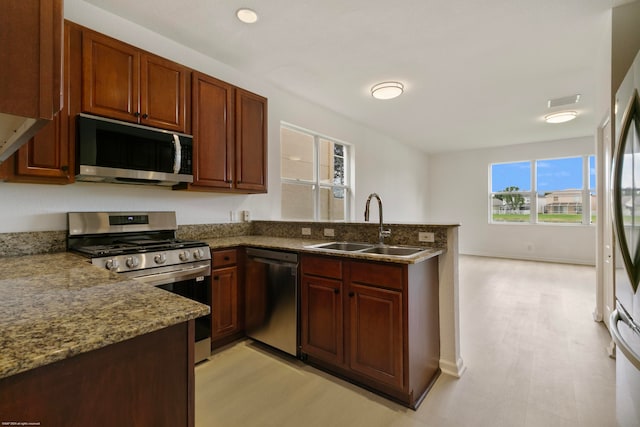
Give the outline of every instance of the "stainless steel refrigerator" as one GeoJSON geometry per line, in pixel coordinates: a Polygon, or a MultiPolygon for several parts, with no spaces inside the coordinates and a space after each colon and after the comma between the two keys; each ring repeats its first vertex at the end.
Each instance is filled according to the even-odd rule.
{"type": "Polygon", "coordinates": [[[614,159],[612,182],[612,195],[614,224],[617,240],[615,280],[616,308],[610,316],[610,329],[616,345],[616,419],[619,426],[640,426],[640,293],[639,289],[640,275],[640,77],[640,55],[639,53],[616,94],[615,128],[616,132],[616,151],[614,159]]]}

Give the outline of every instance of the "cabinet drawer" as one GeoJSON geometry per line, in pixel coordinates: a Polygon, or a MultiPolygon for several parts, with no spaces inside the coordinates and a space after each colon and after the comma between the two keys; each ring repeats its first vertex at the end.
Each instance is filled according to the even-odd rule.
{"type": "Polygon", "coordinates": [[[309,256],[304,256],[302,259],[302,273],[305,274],[326,277],[338,279],[342,279],[342,261],[336,258],[309,256]]]}
{"type": "Polygon", "coordinates": [[[237,261],[237,253],[236,249],[231,249],[229,250],[212,251],[212,264],[213,268],[230,265],[235,265],[237,261]]]}
{"type": "Polygon", "coordinates": [[[354,261],[350,263],[350,282],[379,286],[392,289],[402,290],[404,281],[403,278],[403,267],[399,265],[392,265],[368,262],[356,262],[354,261]]]}

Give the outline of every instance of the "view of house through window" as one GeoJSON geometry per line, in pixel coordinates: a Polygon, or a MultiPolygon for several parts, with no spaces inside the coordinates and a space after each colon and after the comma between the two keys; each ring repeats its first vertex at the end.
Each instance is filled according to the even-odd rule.
{"type": "Polygon", "coordinates": [[[349,146],[320,135],[288,125],[282,125],[280,134],[281,138],[281,216],[285,219],[314,220],[323,221],[344,220],[348,218],[349,199],[350,195],[348,168],[349,160],[349,146]]]}
{"type": "Polygon", "coordinates": [[[596,221],[595,164],[595,156],[582,156],[576,157],[548,159],[494,164],[490,165],[490,223],[512,223],[516,222],[535,223],[590,224],[596,221]]]}

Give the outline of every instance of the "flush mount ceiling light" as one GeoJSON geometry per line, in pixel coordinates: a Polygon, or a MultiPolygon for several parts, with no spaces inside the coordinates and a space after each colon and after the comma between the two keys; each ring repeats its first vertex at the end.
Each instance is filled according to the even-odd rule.
{"type": "Polygon", "coordinates": [[[577,111],[562,111],[546,115],[544,118],[547,123],[562,123],[570,121],[577,117],[577,111]]]}
{"type": "Polygon", "coordinates": [[[371,93],[373,97],[377,99],[386,100],[398,97],[403,93],[404,88],[403,84],[399,82],[390,81],[388,82],[384,82],[374,85],[371,89],[371,93]]]}
{"type": "Polygon", "coordinates": [[[237,10],[236,15],[239,20],[245,23],[250,24],[254,23],[258,20],[258,16],[256,12],[254,10],[247,8],[242,8],[237,10]]]}

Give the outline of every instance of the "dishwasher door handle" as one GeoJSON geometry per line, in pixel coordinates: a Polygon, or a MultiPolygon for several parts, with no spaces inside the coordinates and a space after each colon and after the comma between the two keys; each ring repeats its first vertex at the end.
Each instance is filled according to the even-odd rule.
{"type": "Polygon", "coordinates": [[[293,268],[297,268],[298,264],[285,261],[278,260],[260,257],[250,256],[249,258],[255,261],[263,263],[281,266],[285,266],[293,268]]]}

